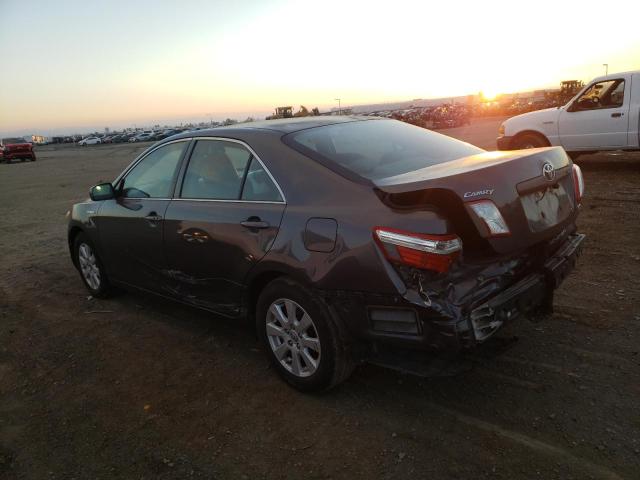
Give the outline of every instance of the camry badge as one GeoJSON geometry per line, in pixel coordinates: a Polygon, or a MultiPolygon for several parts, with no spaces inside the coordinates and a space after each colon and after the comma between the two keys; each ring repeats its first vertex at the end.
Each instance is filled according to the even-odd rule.
{"type": "Polygon", "coordinates": [[[478,191],[470,192],[465,192],[463,196],[464,198],[477,197],[475,196],[486,195],[492,195],[494,191],[494,189],[487,189],[478,191]]]}
{"type": "Polygon", "coordinates": [[[547,181],[552,181],[555,179],[556,173],[554,168],[552,164],[548,162],[545,162],[542,168],[542,173],[544,177],[547,181]]]}

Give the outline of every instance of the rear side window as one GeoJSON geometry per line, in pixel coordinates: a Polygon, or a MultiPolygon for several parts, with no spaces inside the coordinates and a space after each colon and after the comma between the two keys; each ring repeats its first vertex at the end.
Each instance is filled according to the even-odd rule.
{"type": "Polygon", "coordinates": [[[29,143],[23,138],[4,138],[0,143],[4,145],[11,144],[18,144],[29,143]]]}
{"type": "Polygon", "coordinates": [[[192,153],[184,178],[181,194],[181,198],[231,200],[239,199],[245,172],[251,158],[251,153],[243,146],[236,143],[217,140],[200,140],[196,144],[192,153]]]}
{"type": "Polygon", "coordinates": [[[158,148],[149,154],[144,158],[128,173],[123,182],[122,189],[122,196],[129,198],[170,198],[177,166],[188,143],[189,142],[176,142],[158,148]]]}
{"type": "Polygon", "coordinates": [[[372,181],[402,174],[463,157],[485,152],[484,150],[446,136],[418,127],[394,120],[369,120],[350,122],[306,129],[287,135],[284,141],[290,146],[304,154],[347,176],[355,175],[372,181]]]}
{"type": "Polygon", "coordinates": [[[257,159],[253,158],[245,180],[243,189],[242,200],[263,201],[282,202],[283,200],[278,189],[268,174],[257,159]]]}

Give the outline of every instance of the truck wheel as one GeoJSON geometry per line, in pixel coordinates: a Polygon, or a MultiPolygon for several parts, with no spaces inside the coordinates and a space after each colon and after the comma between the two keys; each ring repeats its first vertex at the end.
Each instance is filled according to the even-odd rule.
{"type": "Polygon", "coordinates": [[[513,149],[527,149],[545,147],[549,146],[548,140],[541,135],[533,133],[528,133],[516,137],[514,140],[512,145],[513,149]]]}
{"type": "Polygon", "coordinates": [[[334,318],[324,300],[301,285],[285,277],[276,279],[266,286],[259,296],[256,308],[256,324],[258,336],[274,368],[285,381],[300,391],[309,392],[326,390],[345,380],[353,371],[354,363],[348,347],[347,336],[342,327],[334,318]]]}

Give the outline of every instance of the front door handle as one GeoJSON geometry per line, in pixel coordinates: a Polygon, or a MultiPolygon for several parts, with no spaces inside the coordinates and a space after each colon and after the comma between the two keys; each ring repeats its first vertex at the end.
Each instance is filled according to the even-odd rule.
{"type": "Polygon", "coordinates": [[[623,116],[624,114],[620,112],[616,112],[618,113],[613,113],[612,112],[611,117],[616,118],[623,116]]]}
{"type": "Polygon", "coordinates": [[[269,227],[269,223],[261,220],[259,217],[253,216],[246,220],[239,223],[244,227],[250,229],[265,229],[269,227]]]}

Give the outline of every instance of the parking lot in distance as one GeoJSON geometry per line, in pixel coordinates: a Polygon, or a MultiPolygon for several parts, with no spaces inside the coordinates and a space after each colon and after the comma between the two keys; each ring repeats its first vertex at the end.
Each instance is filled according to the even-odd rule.
{"type": "MultiPolygon", "coordinates": [[[[637,478],[640,467],[640,163],[640,154],[598,154],[579,158],[587,189],[578,225],[588,239],[577,269],[556,294],[554,317],[536,325],[522,320],[500,334],[513,342],[497,358],[478,352],[467,359],[468,368],[457,376],[423,379],[368,365],[360,366],[348,382],[324,395],[304,395],[285,386],[269,369],[248,324],[239,324],[151,296],[124,293],[103,302],[89,298],[68,256],[65,214],[71,204],[87,197],[89,185],[113,179],[148,143],[76,147],[67,145],[38,147],[38,162],[0,165],[0,478],[237,478],[479,478],[530,479],[637,478]]],[[[482,119],[464,127],[441,131],[484,148],[493,148],[500,119],[482,119]]]]}

